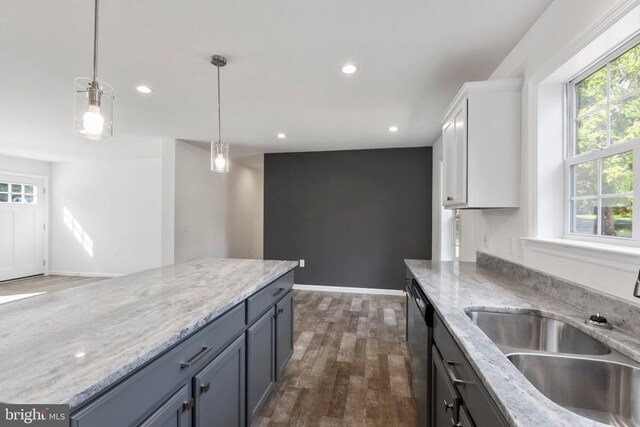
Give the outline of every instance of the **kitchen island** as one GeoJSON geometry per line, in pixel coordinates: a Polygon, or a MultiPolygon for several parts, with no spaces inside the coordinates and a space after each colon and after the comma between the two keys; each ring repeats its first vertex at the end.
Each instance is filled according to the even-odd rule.
{"type": "MultiPolygon", "coordinates": [[[[129,425],[149,421],[148,425],[164,422],[171,416],[196,421],[209,415],[196,412],[194,407],[199,396],[210,390],[196,389],[197,375],[220,357],[234,354],[238,372],[227,372],[222,380],[239,382],[239,395],[246,396],[246,412],[249,419],[245,419],[245,402],[238,402],[238,422],[244,426],[264,401],[292,352],[292,300],[293,272],[296,262],[229,259],[198,259],[14,302],[0,306],[0,401],[11,403],[64,403],[70,406],[73,425],[129,425]],[[173,399],[175,405],[161,414],[156,413],[173,399]]],[[[217,372],[214,368],[207,375],[217,372]]]]}

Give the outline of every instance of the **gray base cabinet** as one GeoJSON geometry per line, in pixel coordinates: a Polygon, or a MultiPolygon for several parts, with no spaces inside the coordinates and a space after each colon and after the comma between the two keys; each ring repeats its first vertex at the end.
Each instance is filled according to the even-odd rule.
{"type": "Polygon", "coordinates": [[[432,368],[433,378],[432,390],[433,394],[433,409],[432,413],[435,426],[452,426],[456,425],[454,410],[456,411],[460,404],[457,394],[453,385],[448,377],[442,358],[434,345],[432,354],[433,360],[432,368]]]}
{"type": "Polygon", "coordinates": [[[243,427],[245,423],[245,340],[244,336],[240,336],[236,341],[198,373],[194,378],[195,410],[195,422],[196,426],[219,427],[243,427]]]}
{"type": "Polygon", "coordinates": [[[283,377],[286,366],[293,353],[293,292],[290,292],[276,304],[276,380],[280,381],[283,377]]]}
{"type": "MultiPolygon", "coordinates": [[[[433,370],[439,372],[443,381],[447,381],[453,394],[452,411],[451,419],[456,427],[467,427],[475,425],[482,426],[509,426],[476,374],[473,368],[436,312],[433,321],[433,370]],[[467,424],[463,424],[465,418],[467,424]]],[[[437,413],[438,405],[445,404],[433,399],[434,412],[437,413]]]]}
{"type": "Polygon", "coordinates": [[[264,403],[278,378],[282,376],[293,349],[293,274],[292,270],[240,303],[170,349],[73,411],[70,418],[70,427],[102,427],[125,426],[164,427],[246,427],[264,403]]]}
{"type": "Polygon", "coordinates": [[[248,373],[247,396],[249,425],[260,409],[276,382],[275,373],[275,334],[276,330],[275,317],[275,308],[272,308],[254,323],[247,331],[248,369],[248,373]]]}
{"type": "Polygon", "coordinates": [[[146,420],[139,427],[189,427],[192,425],[191,406],[191,390],[186,384],[167,401],[163,404],[146,420]]]}

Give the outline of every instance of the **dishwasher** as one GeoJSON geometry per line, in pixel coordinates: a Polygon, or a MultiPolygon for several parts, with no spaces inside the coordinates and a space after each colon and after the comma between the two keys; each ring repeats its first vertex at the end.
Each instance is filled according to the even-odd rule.
{"type": "Polygon", "coordinates": [[[419,426],[424,427],[430,427],[431,422],[430,403],[430,384],[432,349],[433,308],[415,280],[410,278],[407,282],[407,309],[406,336],[412,374],[412,386],[419,426]]]}

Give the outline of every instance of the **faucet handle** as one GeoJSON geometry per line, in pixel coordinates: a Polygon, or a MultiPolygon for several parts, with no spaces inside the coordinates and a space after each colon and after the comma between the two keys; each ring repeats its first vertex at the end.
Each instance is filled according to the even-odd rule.
{"type": "Polygon", "coordinates": [[[640,298],[640,270],[635,284],[634,293],[633,295],[638,298],[640,298]]]}

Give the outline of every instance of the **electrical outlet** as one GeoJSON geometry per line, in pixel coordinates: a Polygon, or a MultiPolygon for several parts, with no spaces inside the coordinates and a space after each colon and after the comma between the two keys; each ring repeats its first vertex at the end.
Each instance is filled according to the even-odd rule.
{"type": "Polygon", "coordinates": [[[305,261],[306,260],[302,259],[300,260],[299,261],[299,267],[304,268],[305,266],[305,261]]]}

